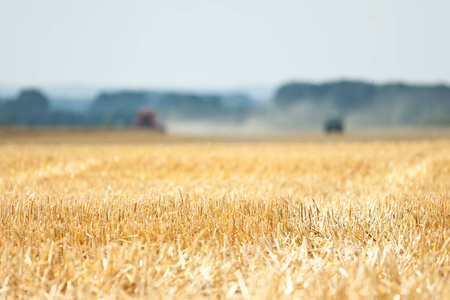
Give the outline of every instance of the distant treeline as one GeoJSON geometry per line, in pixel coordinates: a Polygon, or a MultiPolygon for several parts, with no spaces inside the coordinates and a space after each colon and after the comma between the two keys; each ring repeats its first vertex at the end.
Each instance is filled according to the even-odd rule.
{"type": "Polygon", "coordinates": [[[357,125],[382,125],[386,126],[417,125],[450,125],[450,87],[445,85],[412,85],[397,83],[379,85],[354,81],[341,81],[321,84],[296,83],[286,84],[278,89],[274,99],[277,106],[294,110],[308,109],[316,114],[320,111],[342,116],[357,125]]]}
{"type": "Polygon", "coordinates": [[[255,105],[251,99],[244,95],[229,95],[225,96],[154,92],[142,91],[125,91],[110,93],[101,93],[93,100],[85,111],[55,108],[58,105],[52,105],[52,100],[47,98],[43,93],[36,89],[22,91],[17,98],[0,101],[0,126],[56,126],[60,125],[71,126],[134,126],[137,112],[142,108],[151,108],[158,113],[160,121],[181,120],[187,121],[191,120],[208,119],[220,120],[224,119],[237,121],[246,117],[253,109],[255,105]],[[226,104],[230,101],[236,103],[236,99],[240,102],[232,106],[226,104]]]}
{"type": "Polygon", "coordinates": [[[302,83],[289,83],[278,88],[272,100],[268,105],[244,94],[205,94],[147,91],[124,91],[101,93],[83,110],[73,108],[76,102],[69,108],[63,109],[57,105],[58,99],[50,99],[37,89],[23,91],[14,99],[0,99],[0,126],[134,126],[136,113],[142,108],[151,108],[156,111],[161,122],[167,124],[174,122],[195,122],[204,121],[210,124],[233,124],[237,126],[252,124],[252,126],[268,128],[310,128],[321,126],[327,118],[338,116],[343,118],[348,125],[357,127],[364,126],[450,126],[450,87],[445,85],[375,84],[357,81],[339,81],[320,84],[302,83]]]}

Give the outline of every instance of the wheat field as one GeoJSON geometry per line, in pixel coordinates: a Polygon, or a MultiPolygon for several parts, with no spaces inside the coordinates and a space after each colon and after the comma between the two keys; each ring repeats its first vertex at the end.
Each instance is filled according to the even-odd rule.
{"type": "Polygon", "coordinates": [[[0,298],[98,298],[197,299],[202,298],[269,299],[290,298],[303,299],[450,299],[450,139],[445,138],[428,140],[300,142],[199,142],[101,143],[41,143],[37,140],[27,143],[3,142],[0,147],[0,298]]]}

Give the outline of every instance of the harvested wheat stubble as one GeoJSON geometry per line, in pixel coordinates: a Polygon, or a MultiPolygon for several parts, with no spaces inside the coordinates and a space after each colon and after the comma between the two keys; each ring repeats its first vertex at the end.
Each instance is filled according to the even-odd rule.
{"type": "Polygon", "coordinates": [[[0,295],[4,298],[26,297],[153,298],[328,298],[445,299],[450,297],[450,217],[449,198],[450,176],[450,142],[446,140],[427,141],[329,144],[291,144],[269,143],[247,144],[103,145],[0,145],[0,295]]]}

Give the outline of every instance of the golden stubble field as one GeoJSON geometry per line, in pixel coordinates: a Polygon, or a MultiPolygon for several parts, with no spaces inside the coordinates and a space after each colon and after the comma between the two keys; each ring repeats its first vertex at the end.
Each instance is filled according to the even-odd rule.
{"type": "Polygon", "coordinates": [[[343,142],[214,142],[118,143],[40,143],[38,138],[29,143],[3,142],[0,147],[0,298],[150,298],[154,299],[203,298],[229,298],[420,299],[450,299],[450,139],[430,140],[343,142]]]}

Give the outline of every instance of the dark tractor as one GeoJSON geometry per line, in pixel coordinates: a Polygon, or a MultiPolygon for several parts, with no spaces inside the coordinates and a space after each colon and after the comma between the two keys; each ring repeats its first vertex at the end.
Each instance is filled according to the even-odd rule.
{"type": "Polygon", "coordinates": [[[324,129],[326,133],[341,133],[344,131],[344,127],[342,118],[338,117],[334,118],[331,118],[327,120],[326,120],[324,129]]]}

